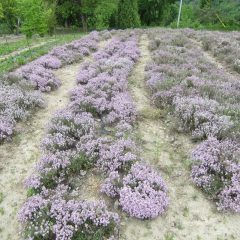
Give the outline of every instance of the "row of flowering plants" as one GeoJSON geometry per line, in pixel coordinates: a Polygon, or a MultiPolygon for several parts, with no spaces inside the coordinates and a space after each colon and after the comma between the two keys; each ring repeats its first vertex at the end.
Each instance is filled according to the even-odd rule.
{"type": "Polygon", "coordinates": [[[13,72],[3,76],[0,82],[0,142],[11,137],[13,135],[17,121],[24,119],[30,114],[32,110],[40,107],[44,107],[44,101],[41,92],[49,92],[59,87],[61,83],[59,79],[54,75],[53,70],[77,61],[88,55],[92,52],[97,50],[98,40],[105,39],[110,37],[108,32],[93,32],[79,40],[76,40],[63,46],[54,48],[49,54],[43,56],[32,62],[25,65],[13,72]]]}
{"type": "Polygon", "coordinates": [[[143,219],[155,217],[165,211],[168,201],[166,194],[166,187],[160,176],[150,167],[139,161],[135,144],[129,137],[136,117],[136,113],[133,101],[127,91],[127,79],[139,56],[139,51],[137,45],[137,35],[132,32],[127,32],[112,39],[103,50],[98,51],[94,56],[95,61],[83,63],[77,78],[77,86],[72,90],[69,104],[55,115],[48,126],[48,133],[42,143],[42,158],[36,167],[36,171],[26,182],[28,189],[29,197],[19,213],[19,218],[24,227],[23,236],[27,239],[118,239],[119,216],[115,213],[109,211],[103,201],[82,201],[74,180],[82,170],[86,171],[95,166],[106,175],[106,179],[102,185],[101,191],[111,197],[118,198],[121,208],[131,216],[143,219]]]}
{"type": "Polygon", "coordinates": [[[42,156],[39,162],[36,166],[35,172],[26,180],[26,186],[28,189],[28,198],[19,212],[19,219],[23,226],[22,234],[24,239],[66,239],[112,239],[117,234],[117,230],[116,226],[119,221],[118,215],[109,211],[103,201],[87,201],[82,199],[74,184],[73,179],[79,175],[82,170],[87,171],[93,164],[87,154],[95,150],[88,149],[89,145],[93,144],[98,145],[97,137],[99,129],[99,125],[95,120],[93,114],[77,104],[72,98],[70,102],[66,107],[55,114],[48,126],[48,132],[41,144],[42,152],[42,156]]]}
{"type": "Polygon", "coordinates": [[[213,31],[215,32],[207,31],[200,31],[202,32],[195,31],[191,31],[190,35],[188,30],[189,37],[193,38],[201,43],[204,50],[209,52],[221,62],[232,70],[238,73],[240,73],[240,36],[239,32],[221,32],[213,31]]]}
{"type": "Polygon", "coordinates": [[[176,127],[178,131],[190,133],[194,141],[204,141],[192,152],[192,179],[195,184],[200,187],[212,198],[216,201],[220,210],[228,210],[239,213],[240,211],[240,189],[239,134],[239,121],[240,81],[230,74],[219,68],[208,60],[194,42],[186,36],[191,36],[192,30],[177,31],[171,30],[159,30],[157,31],[149,31],[150,44],[149,46],[152,56],[152,61],[146,66],[146,82],[150,92],[151,92],[153,101],[158,107],[168,109],[176,123],[176,127]]]}
{"type": "MultiPolygon", "coordinates": [[[[145,164],[143,160],[139,157],[137,148],[131,136],[131,132],[136,119],[136,111],[135,106],[127,90],[128,83],[127,79],[135,63],[138,59],[140,54],[138,49],[136,36],[132,35],[125,43],[122,39],[112,43],[106,51],[99,52],[95,55],[95,59],[101,64],[95,67],[95,72],[92,67],[90,73],[94,75],[98,69],[104,69],[105,80],[108,84],[100,83],[101,88],[104,87],[106,95],[99,91],[99,86],[95,87],[96,83],[94,78],[89,80],[86,87],[91,86],[91,89],[96,89],[94,95],[100,96],[101,101],[96,101],[102,105],[98,105],[92,112],[97,113],[106,136],[102,141],[102,145],[98,152],[98,156],[95,165],[105,173],[106,179],[102,185],[101,192],[114,199],[118,199],[120,208],[131,216],[141,219],[149,219],[157,217],[165,212],[168,204],[167,190],[166,185],[159,174],[153,169],[145,164]],[[106,87],[110,82],[112,87],[106,87]]],[[[86,83],[85,76],[81,71],[78,77],[78,82],[86,83]]],[[[94,100],[93,106],[96,104],[94,100]]]]}

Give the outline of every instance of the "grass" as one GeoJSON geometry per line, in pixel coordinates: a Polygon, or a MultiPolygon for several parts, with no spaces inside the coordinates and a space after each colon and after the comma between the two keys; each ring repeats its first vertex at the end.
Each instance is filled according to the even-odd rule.
{"type": "MultiPolygon", "coordinates": [[[[81,38],[85,33],[78,33],[76,34],[72,34],[56,35],[52,37],[39,38],[40,42],[47,42],[43,45],[32,49],[29,49],[14,56],[9,56],[7,59],[0,61],[0,73],[2,74],[13,70],[19,67],[20,66],[32,61],[33,60],[45,54],[58,45],[61,45],[68,42],[81,38]],[[45,40],[48,39],[48,41],[45,40]]],[[[19,42],[9,43],[9,46],[11,43],[11,49],[17,48],[18,45],[19,47],[22,43],[23,45],[22,41],[26,43],[26,40],[20,40],[19,42]]],[[[1,49],[3,48],[2,44],[0,44],[0,51],[2,51],[1,49]]]]}
{"type": "Polygon", "coordinates": [[[37,37],[39,38],[27,39],[20,39],[16,41],[12,42],[8,42],[7,40],[4,42],[0,43],[0,55],[5,55],[13,52],[19,50],[33,46],[42,42],[53,40],[55,40],[51,37],[42,37],[44,38],[37,37]]]}

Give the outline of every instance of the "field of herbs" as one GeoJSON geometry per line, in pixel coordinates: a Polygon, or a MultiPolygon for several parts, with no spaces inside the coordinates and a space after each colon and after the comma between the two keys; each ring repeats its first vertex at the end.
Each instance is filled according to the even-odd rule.
{"type": "Polygon", "coordinates": [[[46,54],[2,76],[0,83],[0,239],[53,240],[140,240],[144,239],[149,240],[205,240],[210,239],[223,240],[240,239],[240,65],[240,32],[218,32],[153,28],[146,30],[141,29],[127,30],[95,31],[79,39],[53,49],[46,54]]]}

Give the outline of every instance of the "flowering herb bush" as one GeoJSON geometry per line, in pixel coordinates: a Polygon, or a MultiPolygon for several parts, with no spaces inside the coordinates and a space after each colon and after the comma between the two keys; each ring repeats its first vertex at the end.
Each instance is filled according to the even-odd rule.
{"type": "Polygon", "coordinates": [[[67,239],[65,240],[84,238],[88,239],[95,235],[97,231],[103,237],[110,237],[116,230],[114,226],[120,222],[117,214],[108,211],[104,201],[93,202],[81,201],[74,199],[68,200],[70,192],[69,186],[59,185],[55,190],[49,191],[43,191],[41,195],[39,194],[32,196],[26,201],[19,213],[19,219],[25,226],[24,238],[27,239],[67,239]]]}
{"type": "Polygon", "coordinates": [[[240,205],[239,178],[239,162],[237,162],[239,143],[239,103],[240,99],[239,84],[239,79],[223,70],[207,59],[203,52],[192,39],[202,40],[204,49],[213,52],[216,57],[224,62],[229,58],[229,66],[233,65],[233,59],[238,58],[239,51],[233,51],[236,46],[236,41],[230,42],[230,33],[217,33],[211,34],[207,32],[202,33],[191,30],[149,30],[149,34],[150,42],[149,49],[152,55],[152,61],[146,66],[146,83],[152,95],[153,101],[157,107],[165,108],[169,110],[174,118],[178,121],[179,130],[191,133],[194,140],[207,140],[199,145],[193,152],[192,176],[194,183],[200,187],[217,201],[218,208],[221,210],[230,210],[235,212],[239,212],[240,205]]]}
{"type": "Polygon", "coordinates": [[[168,205],[167,189],[165,184],[159,174],[150,167],[144,164],[136,163],[132,167],[128,174],[123,178],[123,186],[119,192],[120,197],[119,200],[121,206],[123,210],[130,214],[130,216],[136,217],[141,219],[145,219],[154,218],[163,213],[164,213],[168,205]]]}
{"type": "Polygon", "coordinates": [[[151,167],[146,165],[139,162],[137,162],[131,166],[131,167],[125,175],[120,172],[116,171],[111,171],[108,177],[105,181],[100,190],[105,193],[110,197],[114,198],[119,197],[119,203],[123,211],[127,212],[130,216],[135,217],[141,219],[151,219],[157,217],[165,212],[169,202],[167,195],[167,190],[166,186],[164,182],[157,172],[152,169],[151,167]]]}
{"type": "Polygon", "coordinates": [[[215,138],[209,138],[209,139],[200,144],[192,153],[193,164],[192,171],[192,178],[196,185],[200,187],[205,191],[215,198],[219,201],[218,205],[219,209],[228,210],[234,211],[239,213],[240,207],[240,197],[239,193],[240,183],[240,165],[239,161],[240,153],[240,144],[232,140],[226,140],[220,141],[215,138]]]}

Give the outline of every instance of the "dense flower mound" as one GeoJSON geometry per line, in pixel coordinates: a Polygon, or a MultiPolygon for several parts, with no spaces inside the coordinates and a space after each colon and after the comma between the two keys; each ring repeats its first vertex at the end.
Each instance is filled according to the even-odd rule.
{"type": "MultiPolygon", "coordinates": [[[[239,169],[239,163],[236,163],[235,157],[229,155],[228,148],[233,150],[230,146],[239,146],[239,115],[240,87],[238,78],[217,67],[215,64],[208,60],[201,50],[191,38],[203,41],[204,45],[205,49],[213,52],[217,58],[221,59],[221,54],[226,51],[226,58],[231,57],[236,60],[239,51],[232,54],[227,50],[235,46],[236,40],[230,43],[228,34],[218,33],[219,37],[218,39],[214,32],[214,39],[209,38],[209,33],[201,33],[191,30],[149,30],[150,43],[149,47],[152,57],[152,61],[146,66],[146,83],[152,95],[153,101],[157,107],[168,109],[171,116],[176,124],[176,130],[191,133],[193,140],[197,141],[209,139],[194,150],[193,160],[192,177],[194,182],[218,202],[219,209],[239,212],[239,186],[236,180],[239,175],[231,173],[229,167],[239,169]],[[230,183],[233,176],[235,184],[230,183]],[[204,42],[207,38],[209,42],[204,42]]],[[[228,65],[232,65],[231,60],[228,65]]]]}
{"type": "Polygon", "coordinates": [[[120,197],[119,201],[122,209],[128,213],[132,216],[142,219],[154,218],[161,214],[165,211],[168,204],[167,190],[165,184],[162,179],[157,172],[150,167],[144,164],[137,163],[132,166],[130,171],[123,179],[123,186],[119,192],[120,197]]]}
{"type": "Polygon", "coordinates": [[[13,135],[15,127],[17,121],[26,118],[28,115],[30,110],[39,107],[43,107],[44,105],[43,99],[40,92],[49,92],[59,87],[61,83],[55,76],[52,69],[57,69],[66,64],[69,64],[77,61],[92,52],[97,50],[97,44],[100,39],[107,39],[112,35],[108,32],[104,31],[105,32],[93,32],[79,40],[74,41],[61,47],[54,48],[50,53],[39,58],[23,66],[12,73],[8,74],[1,79],[0,90],[0,142],[5,139],[13,135]]]}
{"type": "Polygon", "coordinates": [[[210,194],[214,197],[217,197],[219,209],[226,210],[230,210],[234,212],[240,212],[240,165],[239,161],[240,153],[240,144],[234,141],[230,140],[219,141],[215,138],[209,138],[209,139],[200,144],[192,153],[193,164],[192,171],[192,178],[195,183],[205,191],[210,194]]]}
{"type": "Polygon", "coordinates": [[[101,229],[102,236],[111,238],[110,232],[114,233],[114,225],[120,222],[117,214],[108,211],[104,201],[94,202],[80,201],[76,199],[68,200],[70,194],[75,194],[70,192],[69,186],[60,185],[54,190],[44,190],[41,195],[39,194],[30,197],[25,203],[19,213],[19,218],[22,223],[25,224],[25,232],[24,239],[56,239],[60,240],[64,239],[68,240],[72,239],[76,239],[93,236],[97,230],[101,229]]]}
{"type": "Polygon", "coordinates": [[[101,191],[105,193],[110,197],[114,198],[119,197],[119,201],[121,208],[131,216],[141,219],[151,219],[157,217],[165,212],[169,202],[167,195],[167,190],[166,186],[164,182],[157,172],[150,167],[145,164],[135,161],[135,162],[128,171],[129,172],[125,175],[120,172],[116,171],[111,171],[108,178],[107,178],[102,186],[101,191]]]}
{"type": "Polygon", "coordinates": [[[214,136],[220,138],[227,134],[225,133],[230,130],[233,124],[228,116],[220,116],[217,114],[219,105],[216,101],[204,98],[198,97],[175,97],[173,101],[173,105],[175,108],[175,114],[178,118],[183,128],[187,131],[192,131],[192,136],[199,139],[203,139],[209,136],[214,136]]]}

